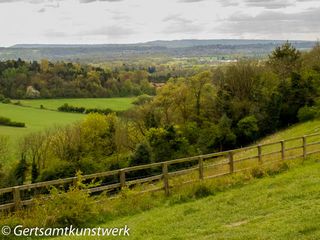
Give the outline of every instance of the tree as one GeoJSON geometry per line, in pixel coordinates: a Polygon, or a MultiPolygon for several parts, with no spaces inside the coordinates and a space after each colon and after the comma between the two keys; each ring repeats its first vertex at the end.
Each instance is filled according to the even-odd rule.
{"type": "Polygon", "coordinates": [[[255,140],[256,138],[257,140],[259,130],[258,123],[258,122],[255,116],[251,115],[252,116],[248,116],[240,120],[237,124],[237,133],[238,140],[241,146],[242,146],[255,140]]]}
{"type": "Polygon", "coordinates": [[[39,173],[37,165],[35,161],[32,162],[31,178],[32,183],[35,183],[37,180],[39,176],[39,173]]]}
{"type": "Polygon", "coordinates": [[[202,72],[189,79],[189,83],[191,91],[192,91],[195,98],[195,102],[196,116],[200,117],[201,107],[201,100],[203,91],[206,85],[210,83],[212,80],[212,73],[208,71],[204,71],[206,72],[202,72]]]}
{"type": "Polygon", "coordinates": [[[19,162],[14,171],[15,178],[18,185],[22,185],[25,182],[27,170],[28,170],[28,165],[26,160],[26,156],[23,154],[21,154],[21,157],[19,162]]]}
{"type": "Polygon", "coordinates": [[[130,166],[141,165],[147,164],[151,163],[151,159],[150,148],[146,143],[141,143],[139,144],[138,144],[136,149],[133,155],[131,156],[130,161],[130,166]]]}
{"type": "Polygon", "coordinates": [[[216,141],[220,151],[234,147],[236,142],[236,136],[232,130],[231,128],[232,122],[226,115],[223,115],[219,121],[218,126],[217,124],[218,129],[217,130],[216,141]]]}
{"type": "Polygon", "coordinates": [[[188,151],[188,143],[186,139],[180,134],[174,126],[168,126],[164,128],[151,128],[147,135],[147,139],[149,144],[151,148],[152,156],[155,162],[164,161],[187,155],[188,151]]]}
{"type": "Polygon", "coordinates": [[[300,68],[301,62],[300,60],[301,54],[291,43],[287,42],[281,46],[277,47],[269,56],[269,60],[268,62],[272,69],[282,78],[280,79],[284,80],[292,75],[290,74],[294,71],[298,71],[300,68]]]}

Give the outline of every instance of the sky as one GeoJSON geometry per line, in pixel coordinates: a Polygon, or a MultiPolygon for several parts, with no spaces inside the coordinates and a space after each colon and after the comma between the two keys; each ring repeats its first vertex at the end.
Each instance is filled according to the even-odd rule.
{"type": "Polygon", "coordinates": [[[85,44],[118,43],[133,43],[157,40],[192,39],[270,39],[293,40],[320,40],[320,0],[314,0],[170,0],[0,0],[0,46],[5,47],[17,44],[85,44]]]}

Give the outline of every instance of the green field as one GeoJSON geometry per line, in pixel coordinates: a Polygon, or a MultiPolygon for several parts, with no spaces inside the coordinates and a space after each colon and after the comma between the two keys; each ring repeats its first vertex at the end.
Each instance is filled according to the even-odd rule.
{"type": "Polygon", "coordinates": [[[19,101],[23,106],[27,106],[35,108],[40,108],[40,105],[43,105],[44,108],[52,110],[57,110],[57,108],[61,106],[65,103],[67,103],[70,105],[78,107],[93,108],[97,108],[104,109],[109,108],[116,111],[126,110],[132,107],[132,103],[135,98],[133,97],[131,98],[94,98],[72,99],[47,99],[25,100],[14,100],[14,102],[19,101]]]}
{"type": "MultiPolygon", "coordinates": [[[[90,108],[109,108],[113,110],[126,110],[132,106],[132,101],[136,98],[98,98],[94,99],[90,98],[91,99],[52,99],[30,100],[19,100],[22,105],[23,106],[19,106],[11,104],[0,104],[0,116],[9,118],[13,121],[19,122],[23,122],[26,124],[26,128],[20,128],[0,126],[0,135],[5,135],[10,137],[10,144],[11,148],[10,151],[13,159],[14,157],[14,149],[19,145],[19,139],[27,134],[39,131],[58,125],[66,125],[83,119],[85,115],[73,113],[67,113],[50,110],[57,110],[57,108],[65,103],[75,106],[90,108]],[[40,109],[40,105],[42,105],[47,109],[40,109]]],[[[18,100],[14,100],[15,103],[18,100]]]]}

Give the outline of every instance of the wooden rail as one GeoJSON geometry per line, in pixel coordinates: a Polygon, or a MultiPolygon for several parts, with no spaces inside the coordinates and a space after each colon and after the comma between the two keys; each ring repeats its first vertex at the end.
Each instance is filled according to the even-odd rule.
{"type": "MultiPolygon", "coordinates": [[[[170,179],[185,177],[180,182],[187,184],[194,181],[214,178],[252,169],[257,166],[263,166],[295,158],[301,158],[305,159],[310,154],[320,153],[320,141],[309,141],[313,137],[319,137],[315,140],[320,140],[320,133],[318,134],[306,135],[301,137],[297,137],[275,142],[263,144],[221,152],[185,158],[178,159],[162,162],[136,166],[105,172],[87,175],[83,175],[83,179],[92,181],[96,179],[113,178],[113,182],[102,183],[101,184],[88,189],[92,193],[100,192],[104,191],[117,193],[123,188],[146,183],[157,187],[140,191],[143,192],[163,190],[166,195],[170,195],[170,188],[175,185],[170,183],[170,179]],[[149,175],[142,177],[136,171],[148,171],[149,175]],[[285,144],[295,141],[299,141],[298,145],[294,144],[289,148],[285,144]],[[134,172],[139,176],[134,179],[131,179],[134,172]],[[267,161],[267,157],[273,161],[267,161]]],[[[47,193],[49,188],[62,186],[67,189],[78,181],[76,177],[62,179],[0,189],[0,210],[12,209],[16,210],[33,203],[32,198],[37,195],[42,194],[41,190],[47,193]],[[25,192],[29,194],[27,197],[23,197],[25,192]]]]}

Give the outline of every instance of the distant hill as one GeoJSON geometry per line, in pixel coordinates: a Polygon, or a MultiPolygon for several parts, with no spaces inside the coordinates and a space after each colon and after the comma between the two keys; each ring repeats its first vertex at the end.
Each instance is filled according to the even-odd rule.
{"type": "MultiPolygon", "coordinates": [[[[276,40],[243,40],[231,39],[209,40],[200,40],[188,39],[186,40],[160,41],[161,40],[142,43],[130,44],[20,44],[12,46],[8,48],[0,48],[0,59],[2,60],[22,58],[28,60],[37,60],[45,58],[52,60],[87,61],[94,62],[112,60],[127,60],[132,58],[165,56],[170,57],[196,57],[227,56],[260,57],[266,55],[276,47],[284,43],[286,41],[276,40]]],[[[308,41],[291,41],[296,48],[304,50],[312,48],[316,42],[308,41]]]]}

